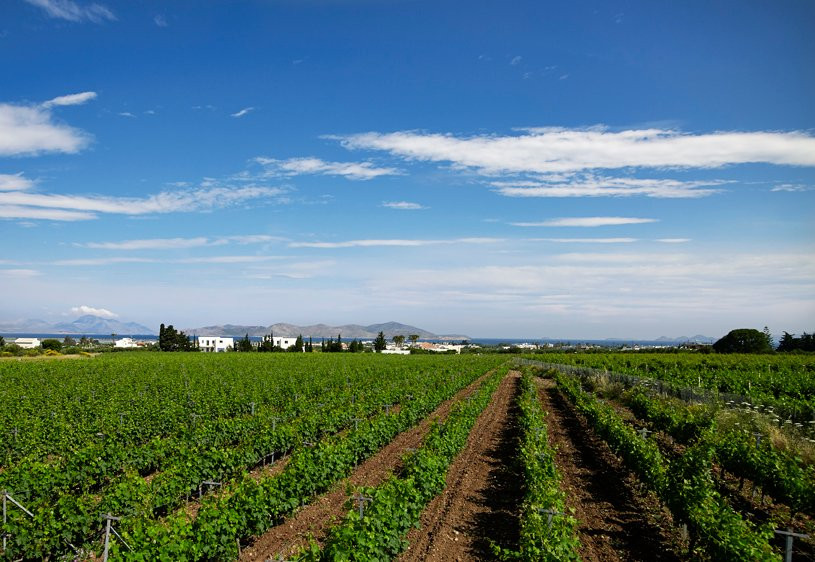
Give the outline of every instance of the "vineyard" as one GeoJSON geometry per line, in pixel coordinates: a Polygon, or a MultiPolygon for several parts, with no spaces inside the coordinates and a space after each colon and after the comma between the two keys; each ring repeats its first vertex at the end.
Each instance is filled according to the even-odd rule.
{"type": "Polygon", "coordinates": [[[811,424],[778,417],[782,407],[793,408],[800,419],[811,400],[811,360],[804,356],[735,361],[728,357],[687,355],[555,354],[544,363],[508,359],[505,355],[388,356],[371,354],[196,354],[140,353],[110,355],[71,361],[0,361],[0,490],[3,494],[3,557],[9,560],[572,560],[782,560],[789,544],[793,560],[815,560],[811,535],[815,529],[815,459],[811,424]],[[674,390],[683,386],[703,387],[712,380],[720,391],[774,399],[774,405],[684,400],[674,390]]]}

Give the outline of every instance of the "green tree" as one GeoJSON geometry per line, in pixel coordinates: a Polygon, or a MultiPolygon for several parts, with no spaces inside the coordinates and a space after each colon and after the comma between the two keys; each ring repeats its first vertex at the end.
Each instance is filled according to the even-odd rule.
{"type": "Polygon", "coordinates": [[[415,346],[416,343],[420,337],[418,334],[410,334],[408,337],[411,343],[411,346],[415,346]]]}
{"type": "Polygon", "coordinates": [[[70,336],[65,336],[64,340],[63,341],[63,346],[67,347],[76,346],[76,340],[70,336]]]}
{"type": "Polygon", "coordinates": [[[380,352],[386,349],[387,343],[383,332],[381,330],[374,341],[374,347],[375,351],[380,352]]]}
{"type": "Polygon", "coordinates": [[[5,340],[3,336],[0,336],[0,348],[3,348],[5,345],[5,340]]]}
{"type": "Polygon", "coordinates": [[[303,338],[301,333],[297,338],[294,345],[295,349],[295,351],[300,352],[304,352],[304,343],[303,338]]]}
{"type": "Polygon", "coordinates": [[[41,348],[45,350],[49,350],[48,349],[59,352],[62,348],[62,344],[59,340],[55,339],[46,339],[41,342],[41,348]]]}
{"type": "Polygon", "coordinates": [[[196,347],[187,335],[182,331],[176,331],[172,325],[166,326],[161,324],[159,332],[159,339],[158,346],[161,351],[195,351],[196,347]]]}
{"type": "Polygon", "coordinates": [[[247,333],[244,338],[239,340],[236,345],[236,351],[241,352],[250,352],[254,350],[253,346],[251,342],[247,333]]]}
{"type": "Polygon", "coordinates": [[[403,335],[394,335],[392,339],[394,343],[397,347],[401,348],[405,340],[405,336],[403,335]]]}
{"type": "Polygon", "coordinates": [[[714,343],[712,347],[717,353],[769,353],[773,351],[773,348],[765,333],[754,329],[737,329],[732,331],[714,343]]]}

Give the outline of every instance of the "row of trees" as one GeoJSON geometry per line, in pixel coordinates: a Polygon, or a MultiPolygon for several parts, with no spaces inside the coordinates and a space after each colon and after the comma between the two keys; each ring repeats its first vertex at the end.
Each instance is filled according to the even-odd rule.
{"type": "Polygon", "coordinates": [[[166,327],[162,322],[159,332],[158,346],[161,351],[197,351],[199,347],[182,331],[178,331],[171,325],[166,327]]]}
{"type": "Polygon", "coordinates": [[[279,345],[275,345],[273,333],[264,336],[256,348],[251,342],[247,332],[244,338],[239,340],[235,345],[235,351],[242,352],[251,352],[255,351],[264,353],[275,352],[313,352],[313,345],[310,337],[308,342],[305,342],[301,334],[297,337],[294,344],[285,349],[279,345]]]}
{"type": "MultiPolygon", "coordinates": [[[[713,344],[712,349],[719,353],[770,353],[774,351],[773,337],[766,326],[763,331],[752,329],[739,329],[733,330],[713,344]]],[[[799,351],[815,351],[815,335],[804,332],[802,336],[797,338],[792,334],[785,332],[775,350],[780,352],[799,351]]]]}
{"type": "Polygon", "coordinates": [[[792,351],[807,351],[811,352],[815,351],[815,334],[807,334],[805,331],[801,336],[796,338],[794,335],[785,331],[778,345],[777,351],[785,352],[792,351]]]}

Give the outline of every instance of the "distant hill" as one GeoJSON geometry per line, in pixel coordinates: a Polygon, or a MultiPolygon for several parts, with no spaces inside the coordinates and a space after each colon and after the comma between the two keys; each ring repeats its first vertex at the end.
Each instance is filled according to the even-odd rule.
{"type": "Polygon", "coordinates": [[[462,340],[471,338],[463,335],[439,335],[417,327],[393,322],[365,326],[353,324],[337,326],[331,326],[324,324],[301,326],[285,323],[278,323],[268,326],[235,325],[231,324],[206,326],[198,328],[184,329],[185,333],[189,334],[238,337],[246,334],[259,337],[272,333],[276,336],[289,337],[295,337],[301,334],[305,337],[320,338],[335,338],[340,334],[344,340],[353,339],[374,339],[381,330],[388,340],[397,335],[408,336],[415,333],[423,340],[433,339],[438,340],[462,340]]]}
{"type": "Polygon", "coordinates": [[[690,337],[684,336],[674,338],[670,338],[665,336],[658,337],[655,341],[669,343],[684,343],[688,342],[693,343],[707,344],[711,344],[715,342],[717,338],[701,335],[695,335],[690,337]]]}
{"type": "Polygon", "coordinates": [[[123,322],[118,320],[104,318],[92,315],[85,315],[71,322],[64,322],[52,324],[41,320],[27,320],[16,322],[0,324],[0,333],[30,333],[82,335],[89,334],[100,335],[104,334],[131,335],[149,335],[156,334],[155,330],[134,322],[123,322]]]}

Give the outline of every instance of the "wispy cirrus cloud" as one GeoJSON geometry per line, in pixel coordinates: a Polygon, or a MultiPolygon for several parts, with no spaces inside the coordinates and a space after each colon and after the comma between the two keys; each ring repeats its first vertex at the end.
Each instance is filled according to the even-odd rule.
{"type": "Polygon", "coordinates": [[[5,277],[9,278],[22,279],[37,277],[41,275],[40,271],[32,269],[0,269],[0,277],[5,277]]]}
{"type": "Polygon", "coordinates": [[[380,206],[387,208],[399,210],[422,210],[428,208],[418,203],[403,201],[399,201],[397,202],[383,202],[380,206]]]}
{"type": "Polygon", "coordinates": [[[106,21],[116,21],[117,19],[114,13],[108,8],[100,4],[95,3],[84,5],[78,3],[71,0],[24,0],[28,3],[44,10],[49,17],[57,19],[61,19],[74,22],[80,22],[89,21],[93,23],[102,23],[106,21]]]}
{"type": "Polygon", "coordinates": [[[90,143],[91,137],[83,131],[54,121],[51,108],[84,103],[96,97],[95,92],[84,92],[55,98],[38,105],[20,105],[0,103],[0,156],[29,156],[51,152],[74,153],[79,152],[90,143]]]}
{"type": "Polygon", "coordinates": [[[569,244],[621,244],[637,242],[640,239],[627,237],[617,237],[615,238],[545,238],[529,239],[526,241],[532,241],[549,242],[569,244]]]}
{"type": "Polygon", "coordinates": [[[64,106],[81,105],[96,98],[98,93],[91,91],[87,91],[79,93],[60,96],[56,97],[41,104],[41,107],[48,108],[59,106],[64,106]]]}
{"type": "Polygon", "coordinates": [[[309,174],[341,176],[353,180],[370,180],[381,176],[400,175],[401,171],[390,167],[378,167],[369,162],[331,162],[312,157],[296,158],[281,160],[263,157],[256,157],[255,162],[263,166],[267,174],[272,175],[291,176],[309,174]]]}
{"type": "Polygon", "coordinates": [[[183,238],[184,237],[168,238],[138,239],[113,242],[91,242],[77,245],[89,248],[111,250],[164,250],[185,249],[212,246],[221,246],[233,243],[242,245],[273,242],[284,240],[281,238],[268,235],[235,235],[231,236],[209,237],[204,236],[183,238]]]}
{"type": "Polygon", "coordinates": [[[240,118],[248,114],[253,111],[254,111],[255,107],[247,107],[240,110],[235,113],[230,114],[232,118],[233,117],[236,118],[240,118]]]}
{"type": "Polygon", "coordinates": [[[473,169],[484,174],[515,173],[539,173],[575,172],[598,169],[647,168],[713,168],[740,163],[765,163],[781,165],[815,166],[815,137],[803,132],[718,132],[702,134],[683,133],[675,130],[652,129],[611,131],[601,126],[588,129],[532,128],[513,136],[483,135],[466,137],[447,134],[412,132],[379,133],[373,132],[337,137],[346,148],[353,149],[382,150],[403,158],[435,162],[447,162],[459,167],[473,169]]]}
{"type": "Polygon", "coordinates": [[[526,180],[515,180],[495,181],[489,182],[500,194],[511,197],[529,197],[542,198],[565,197],[619,197],[642,196],[658,198],[696,198],[705,197],[721,191],[720,187],[732,182],[721,180],[711,180],[683,181],[672,179],[654,179],[600,176],[589,174],[549,174],[526,180]]]}
{"type": "Polygon", "coordinates": [[[97,195],[70,195],[39,193],[24,191],[10,191],[0,192],[0,218],[35,218],[70,221],[95,219],[98,213],[120,214],[133,216],[151,214],[161,214],[179,212],[197,212],[229,207],[253,200],[281,198],[287,191],[281,188],[260,186],[231,187],[221,186],[212,186],[208,181],[198,189],[185,189],[173,191],[165,191],[145,197],[120,197],[97,195]]]}
{"type": "Polygon", "coordinates": [[[21,191],[26,190],[34,186],[34,182],[28,178],[24,177],[22,173],[15,174],[0,174],[0,191],[21,191]]]}
{"type": "Polygon", "coordinates": [[[492,244],[505,241],[505,239],[497,238],[466,237],[464,238],[459,238],[439,240],[423,239],[369,239],[353,240],[334,242],[291,242],[288,247],[297,248],[319,248],[328,249],[362,247],[416,247],[447,244],[492,244]]]}
{"type": "Polygon", "coordinates": [[[612,226],[641,224],[658,222],[658,219],[648,218],[624,217],[566,217],[537,222],[512,222],[511,225],[522,227],[591,227],[612,226]]]}
{"type": "Polygon", "coordinates": [[[720,191],[729,181],[718,179],[685,181],[671,178],[631,177],[635,173],[717,169],[729,166],[752,163],[792,166],[815,166],[815,137],[803,131],[720,131],[694,134],[673,129],[649,128],[614,131],[602,126],[588,128],[528,128],[511,135],[463,135],[405,131],[388,133],[374,132],[328,137],[337,140],[347,149],[382,151],[400,159],[450,165],[453,169],[481,175],[501,195],[512,197],[621,197],[640,196],[664,198],[696,198],[709,196],[720,191]]]}
{"type": "Polygon", "coordinates": [[[777,192],[802,192],[815,190],[815,186],[800,184],[795,184],[785,183],[774,186],[770,191],[777,192]]]}
{"type": "Polygon", "coordinates": [[[0,204],[0,219],[30,219],[69,222],[78,221],[96,219],[95,213],[49,208],[37,208],[14,205],[0,204]]]}

